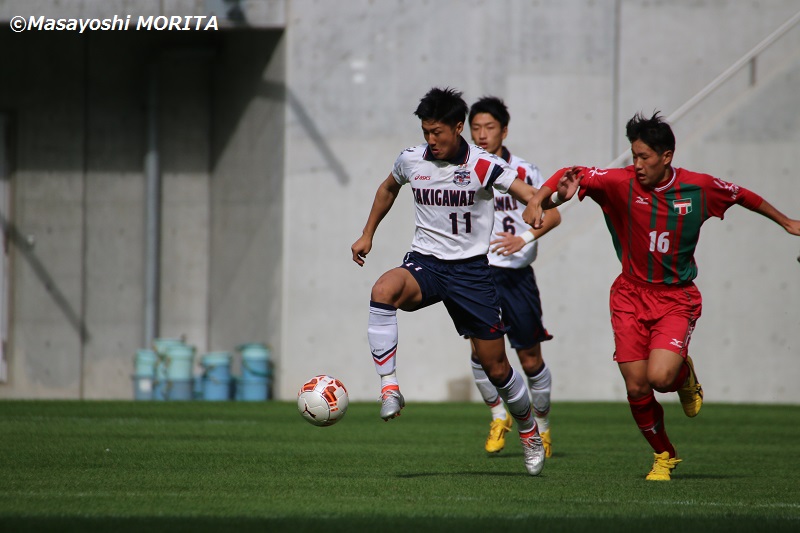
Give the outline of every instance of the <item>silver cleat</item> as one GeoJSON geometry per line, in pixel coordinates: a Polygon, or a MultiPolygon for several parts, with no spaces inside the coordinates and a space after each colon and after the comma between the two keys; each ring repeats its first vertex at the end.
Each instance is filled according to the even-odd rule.
{"type": "Polygon", "coordinates": [[[545,450],[539,433],[538,432],[532,436],[526,438],[520,437],[523,450],[525,466],[529,474],[533,476],[539,475],[543,469],[545,458],[545,450]]]}
{"type": "Polygon", "coordinates": [[[380,412],[380,416],[385,422],[400,415],[401,410],[405,404],[404,398],[398,390],[391,389],[382,394],[381,398],[382,404],[380,412]]]}

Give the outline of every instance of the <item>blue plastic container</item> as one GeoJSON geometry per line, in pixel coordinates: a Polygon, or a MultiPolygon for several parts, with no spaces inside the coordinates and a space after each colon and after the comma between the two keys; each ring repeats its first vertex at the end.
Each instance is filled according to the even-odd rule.
{"type": "Polygon", "coordinates": [[[231,362],[231,354],[228,352],[211,352],[204,355],[201,359],[201,364],[203,368],[202,381],[202,399],[208,401],[223,401],[231,399],[231,374],[230,370],[231,362]]]}
{"type": "Polygon", "coordinates": [[[261,343],[247,343],[236,348],[241,352],[242,370],[242,375],[237,385],[237,397],[244,401],[264,401],[269,398],[271,381],[270,352],[269,348],[261,343]]]}
{"type": "Polygon", "coordinates": [[[134,375],[144,377],[148,376],[152,378],[155,374],[155,368],[158,361],[157,355],[153,350],[145,349],[141,349],[137,351],[134,362],[134,375]]]}
{"type": "Polygon", "coordinates": [[[174,338],[157,338],[153,340],[153,349],[159,356],[163,357],[167,354],[170,347],[177,345],[183,345],[184,343],[182,339],[174,338]]]}
{"type": "Polygon", "coordinates": [[[164,365],[166,376],[169,381],[177,381],[192,380],[194,365],[194,348],[183,344],[170,345],[165,355],[162,359],[162,364],[164,365]]]}
{"type": "Polygon", "coordinates": [[[152,400],[156,368],[158,360],[156,353],[152,350],[144,349],[137,350],[134,360],[134,374],[132,377],[134,393],[134,400],[152,400]]]}
{"type": "Polygon", "coordinates": [[[155,370],[155,377],[153,389],[153,400],[193,400],[193,386],[194,348],[176,339],[155,339],[154,344],[158,358],[158,363],[155,370]]]}
{"type": "Polygon", "coordinates": [[[193,380],[166,380],[156,381],[153,390],[153,399],[165,401],[184,401],[193,399],[193,380]]]}
{"type": "Polygon", "coordinates": [[[139,401],[148,401],[153,399],[154,378],[151,376],[141,376],[133,375],[132,378],[134,393],[134,400],[139,401]]]}

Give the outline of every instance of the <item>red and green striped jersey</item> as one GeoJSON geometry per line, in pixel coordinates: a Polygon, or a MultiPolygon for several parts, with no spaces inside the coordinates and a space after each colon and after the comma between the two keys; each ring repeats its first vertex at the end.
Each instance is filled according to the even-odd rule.
{"type": "MultiPolygon", "coordinates": [[[[746,189],[711,176],[676,168],[671,179],[665,184],[654,189],[646,189],[638,182],[633,165],[626,168],[604,169],[581,167],[583,175],[578,194],[581,201],[588,196],[601,206],[624,274],[640,281],[656,284],[677,285],[691,282],[697,275],[697,267],[694,256],[702,224],[712,216],[722,219],[726,210],[735,203],[751,209],[757,208],[763,200],[760,196],[746,189]]],[[[553,190],[566,169],[560,169],[545,184],[553,190]]]]}

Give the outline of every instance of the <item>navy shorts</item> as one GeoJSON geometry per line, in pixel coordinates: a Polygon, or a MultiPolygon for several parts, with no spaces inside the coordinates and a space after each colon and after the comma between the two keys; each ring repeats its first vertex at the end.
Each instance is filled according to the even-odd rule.
{"type": "Polygon", "coordinates": [[[439,302],[443,302],[459,334],[463,336],[486,340],[490,340],[503,337],[506,329],[503,323],[499,296],[493,280],[486,256],[478,256],[464,260],[448,261],[411,251],[407,254],[401,267],[409,271],[420,286],[422,294],[422,301],[416,310],[439,302]]]}
{"type": "Polygon", "coordinates": [[[511,346],[516,350],[531,348],[539,343],[553,338],[543,326],[540,296],[533,269],[530,267],[518,269],[490,267],[500,298],[504,321],[508,328],[508,336],[511,346]]]}

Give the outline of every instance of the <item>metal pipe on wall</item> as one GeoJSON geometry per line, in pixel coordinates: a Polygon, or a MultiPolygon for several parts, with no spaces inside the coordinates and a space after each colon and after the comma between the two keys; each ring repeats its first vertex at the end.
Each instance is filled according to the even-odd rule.
{"type": "Polygon", "coordinates": [[[148,348],[152,347],[153,341],[158,335],[159,314],[160,270],[161,194],[161,179],[158,143],[158,97],[159,93],[158,62],[153,62],[148,73],[148,83],[146,103],[146,149],[145,164],[146,188],[145,274],[144,323],[144,346],[148,348]]]}

